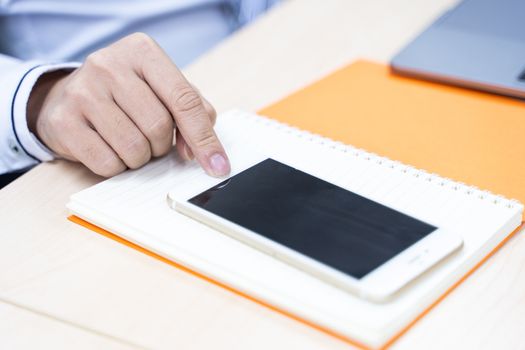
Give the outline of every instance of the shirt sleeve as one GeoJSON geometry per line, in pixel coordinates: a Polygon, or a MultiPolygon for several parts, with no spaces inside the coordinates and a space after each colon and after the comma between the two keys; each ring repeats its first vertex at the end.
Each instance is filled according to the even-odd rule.
{"type": "Polygon", "coordinates": [[[252,21],[260,15],[268,10],[275,5],[281,2],[281,0],[238,0],[237,7],[238,5],[238,20],[241,26],[247,24],[252,21]]]}
{"type": "Polygon", "coordinates": [[[53,153],[40,143],[36,136],[29,131],[26,118],[27,103],[34,84],[42,74],[61,69],[73,69],[79,66],[78,62],[64,63],[49,63],[34,61],[21,61],[5,55],[0,55],[0,174],[27,169],[41,162],[53,159],[53,153]]]}

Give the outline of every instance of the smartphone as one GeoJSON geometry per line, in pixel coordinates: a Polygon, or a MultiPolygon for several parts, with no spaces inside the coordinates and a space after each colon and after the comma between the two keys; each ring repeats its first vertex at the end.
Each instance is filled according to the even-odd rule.
{"type": "Polygon", "coordinates": [[[255,248],[330,283],[371,301],[380,302],[387,301],[408,283],[462,246],[462,238],[457,235],[289,166],[269,158],[247,169],[200,193],[195,193],[185,198],[177,198],[176,194],[170,194],[172,206],[178,211],[255,248]]]}

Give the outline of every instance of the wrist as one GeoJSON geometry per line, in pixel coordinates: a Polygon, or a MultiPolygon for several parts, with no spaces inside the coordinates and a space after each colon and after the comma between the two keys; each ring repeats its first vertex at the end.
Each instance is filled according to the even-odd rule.
{"type": "Polygon", "coordinates": [[[61,80],[70,74],[72,70],[57,70],[41,75],[38,79],[32,89],[27,102],[26,116],[28,129],[32,133],[41,141],[37,128],[37,122],[41,111],[45,101],[53,87],[61,80]]]}

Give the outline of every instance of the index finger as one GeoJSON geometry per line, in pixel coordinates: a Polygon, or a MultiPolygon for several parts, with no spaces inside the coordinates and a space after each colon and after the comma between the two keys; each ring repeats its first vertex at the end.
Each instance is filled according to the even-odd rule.
{"type": "Polygon", "coordinates": [[[169,110],[175,120],[177,127],[198,161],[207,173],[213,176],[224,176],[230,172],[230,165],[227,155],[214,130],[212,121],[199,94],[186,79],[182,73],[158,45],[152,39],[145,35],[139,35],[139,39],[146,48],[142,53],[141,63],[138,72],[149,85],[169,110]]]}

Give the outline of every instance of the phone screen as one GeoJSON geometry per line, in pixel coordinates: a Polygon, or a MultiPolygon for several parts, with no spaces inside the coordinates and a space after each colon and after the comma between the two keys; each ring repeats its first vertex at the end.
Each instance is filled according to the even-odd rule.
{"type": "Polygon", "coordinates": [[[359,279],[364,276],[416,242],[438,228],[347,190],[271,159],[267,159],[254,166],[191,198],[189,202],[210,212],[338,270],[359,279]]]}

